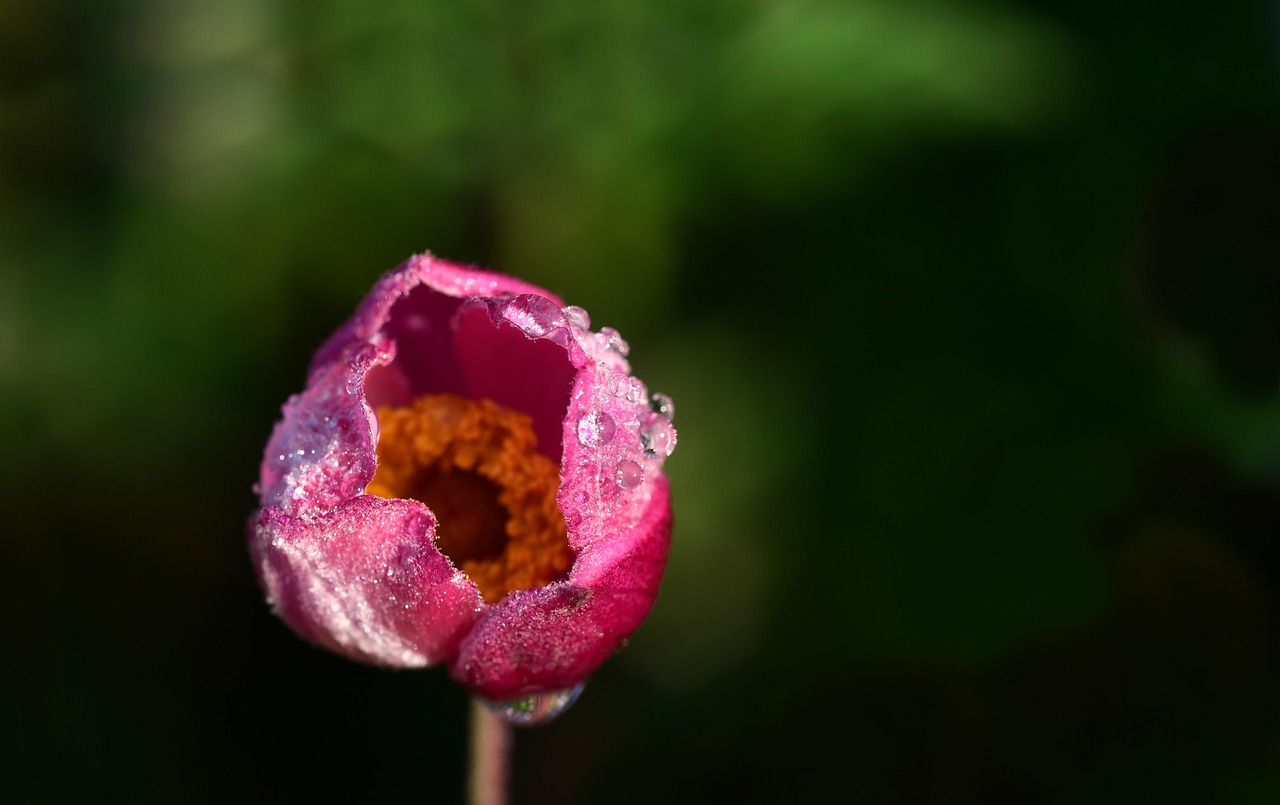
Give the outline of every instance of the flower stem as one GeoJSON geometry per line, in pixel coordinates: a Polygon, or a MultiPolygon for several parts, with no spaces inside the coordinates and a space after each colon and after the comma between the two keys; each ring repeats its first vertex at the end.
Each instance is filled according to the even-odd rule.
{"type": "Polygon", "coordinates": [[[503,719],[489,711],[487,707],[473,697],[471,705],[471,723],[470,764],[468,786],[468,800],[471,805],[506,805],[510,766],[509,762],[512,739],[511,726],[503,719]]]}

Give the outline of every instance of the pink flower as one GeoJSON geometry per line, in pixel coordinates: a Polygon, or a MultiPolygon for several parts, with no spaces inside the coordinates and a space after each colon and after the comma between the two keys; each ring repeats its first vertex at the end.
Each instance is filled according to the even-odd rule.
{"type": "Polygon", "coordinates": [[[571,688],[584,680],[639,626],[654,602],[664,568],[672,523],[664,460],[675,444],[670,401],[630,375],[626,344],[611,327],[592,333],[586,312],[520,280],[423,256],[412,258],[378,282],[354,315],[316,352],[305,391],[288,399],[268,444],[260,472],[260,506],[250,521],[249,546],[262,585],[275,612],[307,640],[354,659],[395,668],[447,664],[453,677],[490,701],[571,688]]]}

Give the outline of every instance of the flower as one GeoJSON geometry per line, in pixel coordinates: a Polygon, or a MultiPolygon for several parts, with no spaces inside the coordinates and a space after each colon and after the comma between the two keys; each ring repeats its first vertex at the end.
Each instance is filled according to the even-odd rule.
{"type": "Polygon", "coordinates": [[[424,256],[413,257],[378,282],[351,319],[328,339],[313,358],[307,388],[287,401],[266,449],[257,487],[261,504],[249,522],[249,547],[260,582],[275,612],[304,639],[356,660],[397,668],[446,664],[454,678],[488,700],[500,701],[578,686],[632,634],[651,609],[665,565],[672,523],[669,487],[661,467],[675,444],[670,398],[652,394],[630,372],[627,343],[610,327],[592,333],[586,312],[517,279],[424,256]]]}

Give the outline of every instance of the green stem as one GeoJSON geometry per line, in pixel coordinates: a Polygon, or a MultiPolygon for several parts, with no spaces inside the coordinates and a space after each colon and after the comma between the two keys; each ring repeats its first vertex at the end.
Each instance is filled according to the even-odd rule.
{"type": "Polygon", "coordinates": [[[470,764],[468,786],[468,800],[471,805],[506,805],[508,784],[510,772],[510,753],[512,741],[512,728],[505,720],[495,715],[478,700],[473,698],[471,705],[471,723],[470,764]]]}

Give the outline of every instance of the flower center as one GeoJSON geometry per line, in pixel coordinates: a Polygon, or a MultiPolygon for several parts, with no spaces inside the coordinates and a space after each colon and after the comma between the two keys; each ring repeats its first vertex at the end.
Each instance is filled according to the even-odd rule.
{"type": "Polygon", "coordinates": [[[556,498],[560,478],[558,465],[538,450],[531,417],[484,399],[469,399],[449,394],[428,394],[403,407],[384,406],[377,409],[380,432],[377,470],[366,492],[385,498],[411,498],[425,503],[437,517],[436,544],[479,588],[486,602],[497,603],[511,591],[541,587],[566,574],[574,560],[556,498]]]}

